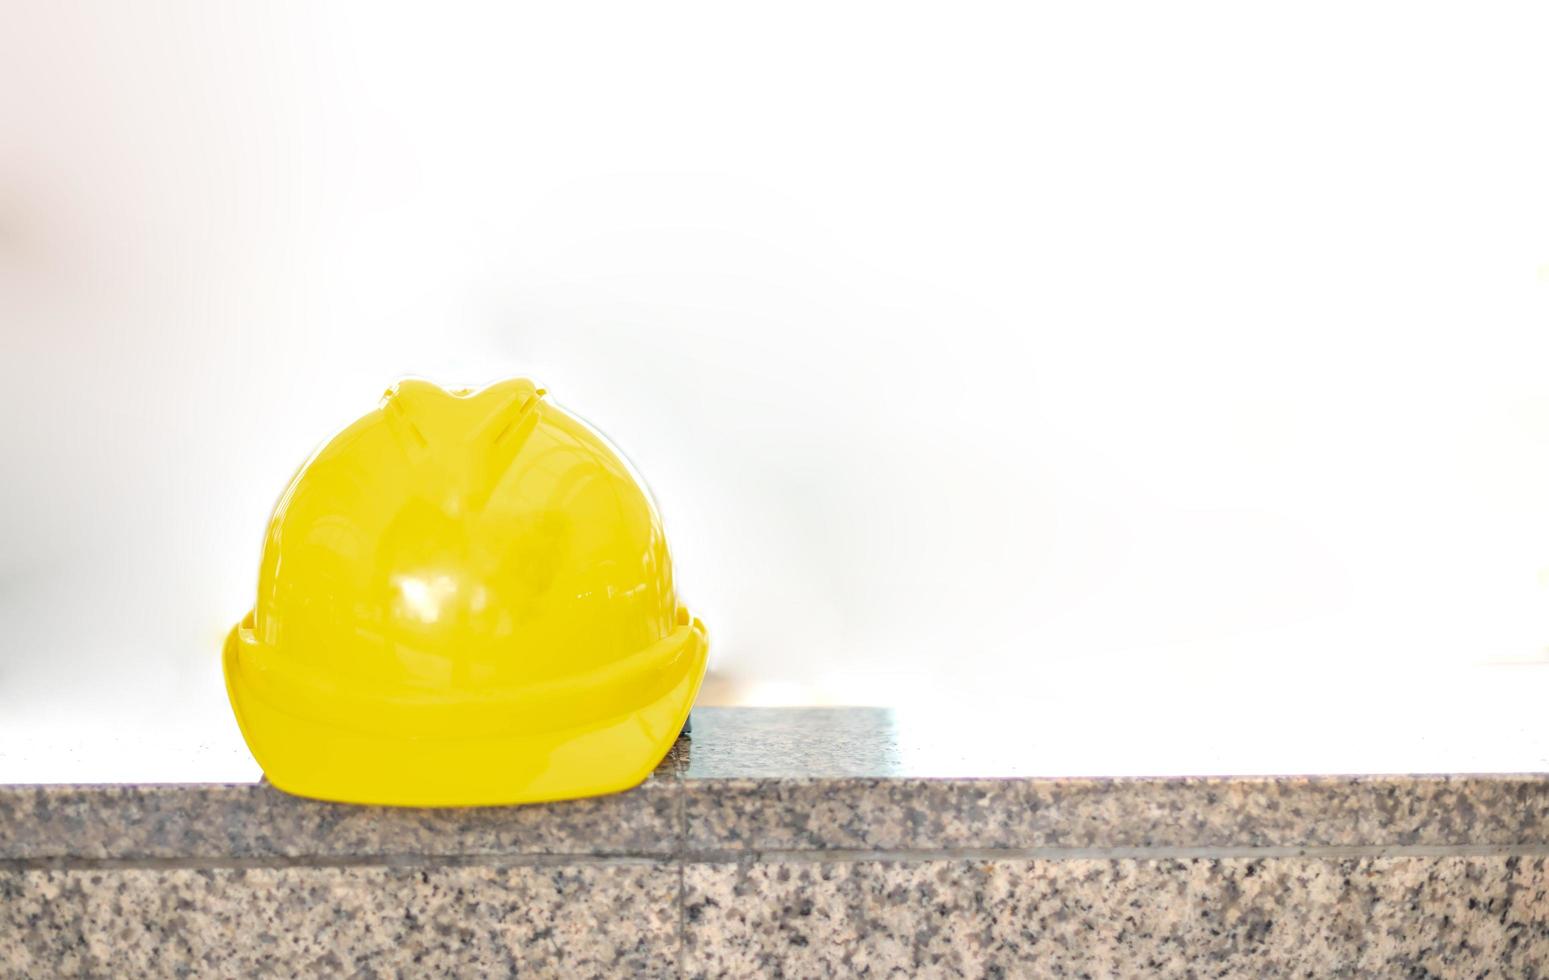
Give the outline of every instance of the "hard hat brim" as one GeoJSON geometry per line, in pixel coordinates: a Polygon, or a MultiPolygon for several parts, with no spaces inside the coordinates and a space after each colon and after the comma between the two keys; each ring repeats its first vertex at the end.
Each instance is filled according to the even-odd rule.
{"type": "MultiPolygon", "coordinates": [[[[509,726],[506,731],[478,725],[461,732],[443,725],[429,732],[407,724],[347,724],[319,713],[294,711],[295,700],[268,696],[258,663],[264,651],[253,644],[251,616],[229,634],[222,657],[228,694],[246,743],[271,784],[294,795],[345,803],[431,807],[501,805],[564,800],[622,791],[641,783],[665,756],[685,723],[704,674],[708,645],[704,625],[691,618],[662,641],[650,684],[640,684],[637,704],[614,693],[607,702],[624,708],[556,727],[509,726]]],[[[384,705],[383,719],[412,718],[412,708],[384,705]]],[[[489,716],[502,706],[485,701],[470,714],[489,716]]],[[[524,705],[512,701],[510,711],[520,712],[524,705]]]]}

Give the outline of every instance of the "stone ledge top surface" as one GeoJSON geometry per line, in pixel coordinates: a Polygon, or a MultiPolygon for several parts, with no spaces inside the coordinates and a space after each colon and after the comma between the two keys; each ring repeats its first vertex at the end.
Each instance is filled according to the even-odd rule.
{"type": "Polygon", "coordinates": [[[694,727],[640,788],[612,796],[542,805],[438,810],[348,806],[291,797],[263,783],[102,785],[0,784],[0,862],[377,862],[416,859],[650,859],[733,860],[750,853],[1055,851],[1226,852],[1244,849],[1549,847],[1549,774],[1302,775],[1141,777],[1037,776],[1036,747],[1026,749],[1027,767],[980,767],[968,748],[973,732],[920,746],[893,711],[861,708],[701,708],[694,713],[694,727]]]}

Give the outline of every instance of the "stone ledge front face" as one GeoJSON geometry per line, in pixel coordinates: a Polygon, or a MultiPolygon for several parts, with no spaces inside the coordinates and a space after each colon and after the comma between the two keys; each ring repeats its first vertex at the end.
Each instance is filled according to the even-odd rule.
{"type": "Polygon", "coordinates": [[[1328,977],[1537,977],[1549,972],[1549,878],[1544,857],[1398,857],[1333,860],[1302,858],[1243,859],[749,863],[690,865],[685,876],[685,976],[1123,977],[1127,976],[1328,977]]]}
{"type": "Polygon", "coordinates": [[[1340,859],[1304,858],[836,861],[827,860],[510,866],[44,870],[0,872],[0,976],[632,976],[1148,976],[1549,976],[1549,858],[1512,856],[1404,857],[1340,859]]]}
{"type": "Polygon", "coordinates": [[[672,976],[676,971],[679,871],[669,865],[579,865],[566,867],[319,868],[54,870],[0,871],[0,975],[8,978],[166,976],[285,977],[470,976],[672,976]]]}

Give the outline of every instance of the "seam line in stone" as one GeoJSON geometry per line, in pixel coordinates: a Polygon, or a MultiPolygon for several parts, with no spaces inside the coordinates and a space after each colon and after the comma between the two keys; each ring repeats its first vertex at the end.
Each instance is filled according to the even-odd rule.
{"type": "Polygon", "coordinates": [[[1376,857],[1434,857],[1549,856],[1549,842],[1517,844],[1437,845],[1176,846],[1063,847],[1057,846],[872,850],[864,849],[783,849],[703,850],[686,855],[690,863],[817,863],[991,861],[1044,860],[1195,860],[1277,858],[1303,858],[1327,860],[1376,857]]]}
{"type": "Polygon", "coordinates": [[[687,948],[686,879],[687,864],[685,857],[688,842],[686,808],[686,791],[681,767],[675,765],[673,771],[673,792],[675,804],[675,837],[672,850],[678,878],[677,911],[678,924],[677,933],[676,963],[677,977],[682,978],[686,976],[687,948]]]}
{"type": "Polygon", "coordinates": [[[200,870],[400,868],[424,869],[442,867],[671,866],[679,870],[680,926],[685,927],[686,868],[690,864],[814,863],[819,864],[984,861],[1133,860],[1204,860],[1293,858],[1320,860],[1403,857],[1549,857],[1549,843],[1512,845],[1388,845],[1220,847],[1056,847],[863,850],[842,849],[798,850],[682,850],[677,853],[302,856],[280,857],[147,857],[123,858],[50,857],[0,859],[0,872],[47,870],[200,870]]]}

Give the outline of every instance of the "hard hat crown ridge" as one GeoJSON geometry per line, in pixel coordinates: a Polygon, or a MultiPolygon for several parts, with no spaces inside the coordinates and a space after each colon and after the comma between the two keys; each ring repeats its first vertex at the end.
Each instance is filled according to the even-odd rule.
{"type": "Polygon", "coordinates": [[[707,651],[705,628],[678,601],[660,516],[639,478],[602,436],[547,399],[543,389],[523,378],[452,391],[412,378],[389,389],[378,407],[338,434],[300,469],[277,504],[266,539],[254,609],[229,635],[224,656],[228,692],[248,745],[274,785],[299,794],[341,801],[406,805],[473,805],[559,799],[624,789],[644,779],[677,736],[702,679],[707,651]]]}

